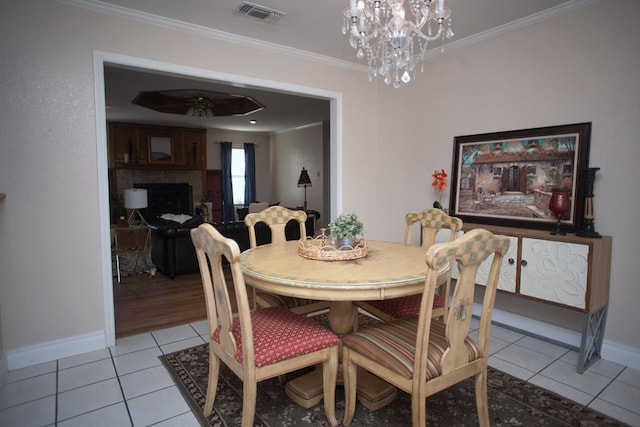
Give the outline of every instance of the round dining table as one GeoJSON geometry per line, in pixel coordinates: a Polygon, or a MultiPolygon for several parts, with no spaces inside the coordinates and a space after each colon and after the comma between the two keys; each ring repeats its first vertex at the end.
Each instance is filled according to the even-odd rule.
{"type": "MultiPolygon", "coordinates": [[[[248,284],[258,289],[281,295],[330,302],[328,317],[330,329],[340,337],[351,332],[357,323],[358,310],[353,301],[380,300],[421,293],[424,289],[426,273],[425,249],[401,243],[378,241],[367,241],[367,255],[362,258],[346,261],[326,261],[306,258],[298,254],[299,241],[289,241],[283,243],[264,245],[244,251],[240,257],[241,268],[248,284]]],[[[358,389],[368,390],[364,395],[370,395],[370,399],[359,397],[360,401],[370,409],[377,409],[395,399],[395,389],[367,383],[365,388],[359,377],[358,389]]],[[[305,396],[302,400],[309,398],[310,406],[321,397],[321,377],[319,389],[315,381],[298,381],[300,387],[295,389],[292,394],[305,396]]],[[[443,278],[438,284],[444,283],[448,277],[448,266],[439,274],[443,278]]],[[[294,382],[290,387],[297,387],[294,382]]]]}

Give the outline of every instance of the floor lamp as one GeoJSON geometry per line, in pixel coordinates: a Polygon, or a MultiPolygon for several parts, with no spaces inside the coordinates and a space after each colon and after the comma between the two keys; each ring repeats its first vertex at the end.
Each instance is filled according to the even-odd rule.
{"type": "MultiPolygon", "coordinates": [[[[148,193],[146,189],[134,188],[124,190],[124,204],[125,208],[131,210],[128,220],[128,224],[134,233],[135,239],[135,247],[138,248],[135,264],[133,268],[134,273],[138,271],[138,266],[142,260],[148,268],[149,262],[149,253],[148,251],[150,239],[150,230],[149,225],[141,214],[139,210],[148,207],[148,193]],[[142,236],[143,233],[143,241],[139,240],[142,236]]],[[[151,275],[156,274],[152,272],[151,275]]]]}
{"type": "Polygon", "coordinates": [[[306,212],[307,208],[307,195],[306,190],[308,186],[312,186],[312,184],[309,176],[307,170],[303,167],[301,171],[297,186],[300,187],[304,187],[304,209],[306,212]]]}
{"type": "Polygon", "coordinates": [[[124,189],[124,207],[129,210],[131,210],[128,220],[128,225],[131,227],[139,227],[143,225],[148,225],[141,214],[139,209],[147,208],[148,204],[147,197],[147,189],[132,188],[134,189],[124,189]]]}

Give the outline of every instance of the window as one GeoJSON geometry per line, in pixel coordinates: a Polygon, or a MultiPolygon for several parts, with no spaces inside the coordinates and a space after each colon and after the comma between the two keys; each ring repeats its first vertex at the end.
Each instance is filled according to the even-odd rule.
{"type": "Polygon", "coordinates": [[[244,205],[245,203],[244,196],[245,198],[245,153],[243,148],[233,148],[232,151],[231,170],[233,193],[233,201],[234,205],[244,205]]]}

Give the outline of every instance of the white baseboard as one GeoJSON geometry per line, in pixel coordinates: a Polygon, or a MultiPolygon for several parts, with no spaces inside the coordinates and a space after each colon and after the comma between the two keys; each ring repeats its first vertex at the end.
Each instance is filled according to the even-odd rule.
{"type": "Polygon", "coordinates": [[[43,343],[33,345],[17,349],[8,350],[6,356],[8,370],[13,370],[35,365],[68,357],[83,353],[102,349],[106,348],[106,342],[104,330],[95,332],[43,343]]]}
{"type": "Polygon", "coordinates": [[[614,342],[605,339],[603,342],[602,355],[603,359],[615,362],[640,371],[640,349],[614,342]]]}
{"type": "MultiPolygon", "coordinates": [[[[581,343],[581,334],[582,333],[499,309],[494,309],[492,320],[494,324],[498,324],[505,327],[523,332],[549,342],[578,351],[581,343]]],[[[631,347],[604,339],[602,349],[602,358],[640,371],[640,348],[631,347]]],[[[480,312],[480,304],[474,303],[473,315],[479,316],[480,312]]]]}
{"type": "MultiPolygon", "coordinates": [[[[105,334],[102,330],[96,332],[11,350],[0,356],[0,390],[8,371],[64,358],[87,352],[94,351],[106,348],[105,334]]],[[[498,309],[494,309],[493,322],[509,328],[518,330],[565,347],[578,349],[581,341],[581,334],[575,331],[498,309]]],[[[640,349],[613,342],[605,339],[603,342],[602,355],[605,359],[640,371],[640,349]]],[[[474,315],[480,315],[480,310],[478,304],[474,304],[474,315]]]]}

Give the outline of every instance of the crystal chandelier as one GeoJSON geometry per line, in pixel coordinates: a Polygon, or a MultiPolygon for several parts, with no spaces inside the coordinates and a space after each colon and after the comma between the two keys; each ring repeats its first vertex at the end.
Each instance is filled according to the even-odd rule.
{"type": "Polygon", "coordinates": [[[416,65],[423,62],[427,49],[428,42],[441,38],[444,47],[444,38],[448,39],[454,36],[451,26],[451,10],[444,7],[444,0],[409,0],[410,8],[415,21],[405,19],[404,0],[350,0],[349,7],[344,9],[343,34],[350,33],[349,40],[350,44],[357,52],[357,59],[367,58],[369,69],[369,77],[370,81],[379,75],[384,77],[384,82],[397,88],[403,83],[408,83],[411,79],[416,65]],[[443,28],[446,20],[448,28],[443,28]]]}
{"type": "Polygon", "coordinates": [[[198,95],[191,98],[187,101],[189,107],[186,114],[191,116],[202,117],[214,117],[213,110],[214,104],[209,98],[202,96],[198,95]]]}

